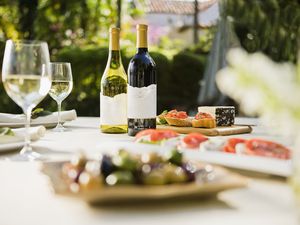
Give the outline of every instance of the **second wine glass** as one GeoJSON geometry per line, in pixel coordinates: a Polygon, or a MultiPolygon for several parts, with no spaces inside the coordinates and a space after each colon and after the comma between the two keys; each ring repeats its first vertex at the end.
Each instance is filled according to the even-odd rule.
{"type": "Polygon", "coordinates": [[[73,83],[71,65],[70,63],[62,62],[52,62],[54,63],[50,63],[50,72],[52,76],[52,83],[51,88],[49,92],[49,95],[57,102],[58,106],[58,121],[57,125],[53,130],[53,131],[58,132],[62,132],[66,131],[66,128],[62,125],[61,120],[61,105],[63,100],[70,94],[73,87],[73,83]]]}

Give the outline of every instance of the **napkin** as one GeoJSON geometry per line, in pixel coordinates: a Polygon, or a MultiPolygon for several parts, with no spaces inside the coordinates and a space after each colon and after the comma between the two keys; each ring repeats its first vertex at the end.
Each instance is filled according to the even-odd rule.
{"type": "MultiPolygon", "coordinates": [[[[24,142],[24,140],[26,129],[24,128],[18,128],[16,129],[12,129],[14,135],[0,135],[0,144],[14,143],[19,142],[24,142]]],[[[29,131],[30,137],[30,138],[32,141],[36,141],[37,140],[45,135],[46,129],[44,126],[38,126],[36,127],[30,127],[29,131]]]]}
{"type": "MultiPolygon", "coordinates": [[[[16,114],[0,113],[0,123],[24,123],[25,121],[25,115],[23,114],[16,114]]],[[[31,122],[36,123],[41,123],[39,124],[48,123],[56,123],[58,119],[58,114],[59,113],[55,112],[51,114],[46,116],[41,116],[35,119],[32,119],[31,122]]],[[[61,120],[62,122],[74,120],[77,118],[77,115],[75,110],[71,110],[67,111],[61,111],[61,120]]]]}

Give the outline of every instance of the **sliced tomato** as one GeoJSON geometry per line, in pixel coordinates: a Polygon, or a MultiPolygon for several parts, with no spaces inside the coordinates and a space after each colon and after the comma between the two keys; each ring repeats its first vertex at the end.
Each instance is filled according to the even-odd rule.
{"type": "Polygon", "coordinates": [[[260,156],[276,158],[281,159],[290,159],[291,157],[291,152],[289,149],[282,145],[278,143],[270,141],[259,139],[250,139],[245,142],[246,150],[246,154],[260,156]]]}
{"type": "Polygon", "coordinates": [[[191,133],[187,135],[182,139],[182,141],[183,147],[190,148],[199,148],[200,144],[205,141],[209,139],[205,136],[201,134],[197,133],[191,133]]]}
{"type": "Polygon", "coordinates": [[[153,141],[160,141],[165,139],[174,138],[172,137],[177,137],[179,134],[174,131],[170,130],[156,130],[156,132],[153,132],[150,136],[150,140],[153,141]]]}
{"type": "Polygon", "coordinates": [[[176,132],[172,130],[156,130],[161,134],[163,134],[164,138],[170,139],[169,138],[177,137],[179,134],[176,132]]]}
{"type": "Polygon", "coordinates": [[[177,114],[177,118],[179,118],[184,119],[188,117],[187,113],[183,111],[179,111],[177,114]]]}
{"type": "Polygon", "coordinates": [[[136,134],[135,139],[139,139],[141,137],[145,136],[150,135],[150,141],[160,141],[164,139],[168,139],[170,138],[177,137],[179,134],[172,130],[162,130],[149,129],[141,131],[140,132],[136,134]]]}
{"type": "Polygon", "coordinates": [[[195,117],[195,119],[199,120],[200,119],[210,118],[209,119],[213,118],[213,116],[211,114],[203,112],[198,112],[195,117]]]}
{"type": "Polygon", "coordinates": [[[137,139],[143,136],[150,135],[157,130],[153,129],[147,129],[139,132],[135,135],[135,139],[137,139]]]}
{"type": "Polygon", "coordinates": [[[223,151],[225,152],[232,153],[236,153],[235,146],[240,143],[244,143],[246,141],[245,139],[237,138],[232,138],[228,139],[224,147],[223,146],[223,151]]]}
{"type": "Polygon", "coordinates": [[[188,116],[186,112],[184,111],[183,111],[172,110],[168,112],[165,116],[166,117],[176,118],[180,119],[184,119],[188,118],[188,116]]]}

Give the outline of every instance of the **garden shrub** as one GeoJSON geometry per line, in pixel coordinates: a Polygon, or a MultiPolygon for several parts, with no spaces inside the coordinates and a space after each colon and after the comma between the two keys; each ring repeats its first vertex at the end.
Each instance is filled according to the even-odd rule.
{"type": "Polygon", "coordinates": [[[56,56],[55,59],[58,61],[66,61],[71,62],[73,75],[73,80],[74,84],[72,92],[70,96],[66,99],[65,104],[67,108],[73,107],[77,110],[78,115],[91,116],[99,116],[99,101],[100,85],[101,77],[104,71],[107,62],[108,52],[108,48],[96,48],[90,47],[88,48],[70,48],[61,50],[56,56]]]}
{"type": "MultiPolygon", "coordinates": [[[[52,61],[70,62],[72,66],[73,80],[74,84],[72,92],[63,103],[63,109],[76,109],[79,116],[99,116],[99,98],[101,77],[104,71],[107,62],[108,52],[108,48],[102,48],[90,46],[84,48],[72,47],[61,49],[56,55],[52,57],[52,61]]],[[[205,57],[197,55],[191,52],[183,51],[174,56],[173,62],[164,55],[158,52],[151,52],[150,54],[156,63],[157,67],[158,97],[158,112],[166,109],[170,109],[179,106],[195,107],[199,88],[198,81],[202,78],[205,62],[205,57]]],[[[21,111],[19,107],[8,97],[4,90],[3,85],[0,85],[0,112],[16,113],[21,111]]],[[[52,111],[57,110],[56,102],[48,96],[38,106],[52,111]]],[[[122,52],[122,59],[124,67],[126,71],[131,57],[128,56],[122,52]]],[[[4,51],[1,49],[4,45],[0,46],[0,60],[2,64],[2,56],[4,51]]]]}
{"type": "Polygon", "coordinates": [[[152,57],[156,64],[157,68],[157,108],[158,112],[160,112],[169,107],[169,99],[173,97],[170,94],[169,85],[172,81],[170,76],[171,74],[171,67],[172,65],[169,59],[164,55],[160,53],[156,52],[150,52],[151,57],[152,57]]]}
{"type": "Polygon", "coordinates": [[[4,89],[4,87],[2,83],[2,79],[1,74],[3,58],[5,46],[5,42],[0,42],[0,112],[5,112],[10,113],[14,112],[15,113],[20,113],[22,110],[16,104],[15,102],[8,97],[4,89]]]}
{"type": "Polygon", "coordinates": [[[187,51],[183,51],[175,55],[173,59],[172,68],[171,72],[172,82],[170,82],[170,87],[173,98],[169,100],[171,104],[177,108],[187,110],[194,110],[197,104],[197,99],[200,85],[199,84],[202,79],[205,67],[206,61],[206,55],[193,54],[193,53],[187,51]]]}

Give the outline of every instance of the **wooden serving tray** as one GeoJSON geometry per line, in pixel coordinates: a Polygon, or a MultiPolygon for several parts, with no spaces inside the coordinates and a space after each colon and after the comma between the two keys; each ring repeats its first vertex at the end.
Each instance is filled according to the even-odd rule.
{"type": "Polygon", "coordinates": [[[167,129],[175,131],[182,134],[186,134],[195,132],[196,133],[200,133],[204,135],[211,136],[218,136],[231,135],[238,134],[251,133],[252,131],[252,127],[247,125],[235,125],[226,127],[206,128],[183,127],[179,127],[167,125],[157,125],[157,129],[167,129]]]}

